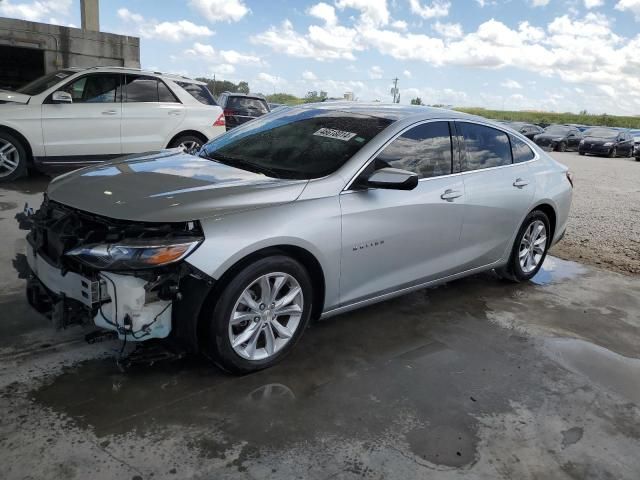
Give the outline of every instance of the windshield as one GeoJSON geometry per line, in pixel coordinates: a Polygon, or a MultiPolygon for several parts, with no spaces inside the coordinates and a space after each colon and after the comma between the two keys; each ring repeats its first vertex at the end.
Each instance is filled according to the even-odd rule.
{"type": "Polygon", "coordinates": [[[568,133],[571,129],[570,127],[555,125],[547,127],[544,131],[546,133],[560,135],[564,135],[568,133]]]}
{"type": "Polygon", "coordinates": [[[201,156],[240,168],[261,173],[271,177],[294,179],[307,179],[318,178],[331,174],[345,163],[374,137],[392,123],[391,120],[353,113],[320,109],[309,109],[291,108],[261,117],[239,128],[230,131],[206,144],[201,151],[201,156]]]}
{"type": "Polygon", "coordinates": [[[583,133],[584,135],[593,137],[602,138],[616,138],[619,132],[611,129],[601,128],[592,128],[583,133]]]}
{"type": "Polygon", "coordinates": [[[16,90],[19,93],[34,96],[32,95],[37,95],[49,89],[76,72],[72,70],[61,70],[59,71],[48,74],[33,81],[16,90]]]}

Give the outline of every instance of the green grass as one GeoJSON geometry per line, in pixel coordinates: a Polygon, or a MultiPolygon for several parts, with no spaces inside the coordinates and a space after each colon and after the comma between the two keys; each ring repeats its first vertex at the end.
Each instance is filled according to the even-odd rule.
{"type": "Polygon", "coordinates": [[[498,120],[519,121],[531,123],[560,124],[578,124],[600,126],[605,126],[640,129],[640,117],[618,116],[603,114],[602,115],[562,113],[543,112],[531,111],[510,111],[490,110],[482,108],[456,108],[455,110],[492,119],[498,120]]]}

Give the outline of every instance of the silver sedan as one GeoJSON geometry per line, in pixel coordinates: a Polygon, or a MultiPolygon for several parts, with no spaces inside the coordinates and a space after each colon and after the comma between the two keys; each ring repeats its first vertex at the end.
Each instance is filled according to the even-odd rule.
{"type": "Polygon", "coordinates": [[[174,150],[124,159],[63,175],[50,184],[43,206],[30,218],[28,260],[34,275],[29,283],[29,301],[60,325],[89,321],[129,342],[169,337],[194,352],[203,352],[228,371],[244,373],[267,367],[281,360],[299,340],[311,318],[328,317],[435,284],[492,269],[515,283],[529,280],[539,271],[548,249],[564,235],[572,197],[572,180],[567,170],[522,135],[502,125],[453,111],[411,106],[345,103],[322,103],[282,109],[259,118],[212,140],[195,156],[174,150]]]}

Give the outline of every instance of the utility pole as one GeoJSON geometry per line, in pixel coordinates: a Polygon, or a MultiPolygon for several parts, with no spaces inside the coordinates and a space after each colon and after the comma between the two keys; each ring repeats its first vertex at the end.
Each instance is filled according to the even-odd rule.
{"type": "Polygon", "coordinates": [[[399,103],[400,99],[400,95],[399,90],[397,87],[398,79],[397,77],[391,80],[393,80],[393,85],[394,85],[390,92],[392,94],[393,98],[393,103],[399,103]]]}

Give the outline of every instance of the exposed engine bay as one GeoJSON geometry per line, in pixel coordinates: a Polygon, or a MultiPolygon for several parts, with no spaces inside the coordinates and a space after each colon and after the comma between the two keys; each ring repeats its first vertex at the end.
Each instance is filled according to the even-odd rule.
{"type": "Polygon", "coordinates": [[[19,218],[22,228],[30,230],[28,235],[27,260],[33,275],[28,281],[27,292],[29,303],[40,312],[50,318],[56,328],[63,328],[71,324],[93,322],[96,326],[115,332],[121,340],[139,341],[157,338],[166,338],[172,330],[173,303],[182,298],[181,285],[187,277],[206,280],[205,276],[182,260],[199,245],[204,238],[198,221],[174,223],[147,223],[111,219],[74,209],[45,198],[41,207],[35,214],[25,206],[25,213],[19,218]]]}

